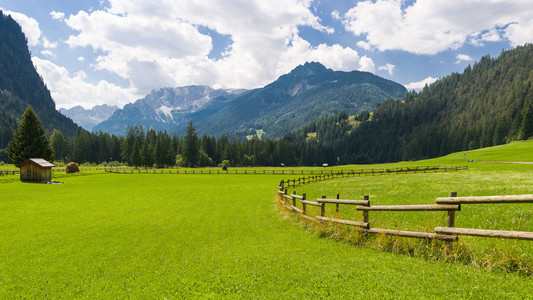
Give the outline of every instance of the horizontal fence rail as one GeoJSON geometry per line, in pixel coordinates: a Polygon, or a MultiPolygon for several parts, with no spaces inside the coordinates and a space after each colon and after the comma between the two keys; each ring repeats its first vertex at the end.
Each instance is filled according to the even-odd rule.
{"type": "Polygon", "coordinates": [[[370,211],[441,211],[460,210],[460,205],[390,205],[388,206],[357,206],[355,210],[370,211]]]}
{"type": "Polygon", "coordinates": [[[466,197],[447,197],[437,198],[436,201],[439,204],[494,204],[517,203],[533,203],[533,195],[508,195],[506,196],[488,196],[466,197]]]}
{"type": "Polygon", "coordinates": [[[338,204],[357,205],[369,205],[369,200],[354,200],[336,199],[332,199],[318,198],[316,201],[319,203],[327,203],[338,204]]]}
{"type": "Polygon", "coordinates": [[[490,237],[501,238],[514,239],[529,240],[533,240],[533,232],[513,231],[494,230],[476,229],[457,228],[443,227],[435,227],[435,232],[446,234],[463,235],[475,236],[482,237],[490,237]]]}

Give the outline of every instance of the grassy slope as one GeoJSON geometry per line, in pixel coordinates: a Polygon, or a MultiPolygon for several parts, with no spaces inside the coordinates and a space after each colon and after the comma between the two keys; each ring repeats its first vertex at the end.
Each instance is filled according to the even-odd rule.
{"type": "MultiPolygon", "coordinates": [[[[533,178],[533,165],[527,164],[477,162],[480,161],[519,161],[524,157],[523,161],[533,160],[533,141],[513,143],[506,145],[466,152],[467,161],[474,158],[474,162],[466,162],[464,152],[456,153],[440,158],[425,161],[373,166],[381,168],[411,165],[468,165],[470,170],[458,172],[417,174],[354,178],[335,180],[313,184],[297,189],[298,193],[306,192],[310,200],[325,195],[333,198],[338,191],[343,199],[362,199],[363,194],[369,194],[372,205],[421,204],[435,204],[435,198],[447,196],[450,191],[455,191],[461,196],[532,194],[533,178]]],[[[464,236],[460,238],[462,247],[467,250],[467,262],[485,269],[503,269],[531,273],[533,269],[533,243],[526,241],[491,239],[464,236]]],[[[503,230],[533,231],[533,204],[484,204],[482,205],[463,205],[456,215],[455,227],[503,230]]],[[[371,227],[379,228],[432,232],[435,226],[446,226],[446,212],[370,212],[371,227]]],[[[362,212],[356,212],[352,207],[343,206],[340,213],[340,218],[362,220],[362,212]]],[[[419,241],[404,238],[401,243],[409,243],[412,248],[420,248],[419,241]]],[[[379,241],[372,240],[362,242],[368,246],[378,248],[379,241]]],[[[327,215],[335,216],[335,207],[332,205],[327,208],[327,215]]],[[[311,213],[318,214],[319,210],[315,208],[311,213]]]]}
{"type": "Polygon", "coordinates": [[[207,175],[102,175],[62,177],[63,185],[24,184],[20,182],[1,184],[0,222],[0,298],[120,298],[241,297],[248,298],[357,297],[366,296],[423,298],[446,297],[526,297],[533,282],[530,277],[497,272],[489,273],[473,268],[354,247],[312,234],[283,217],[274,204],[274,190],[281,176],[207,175]]]}

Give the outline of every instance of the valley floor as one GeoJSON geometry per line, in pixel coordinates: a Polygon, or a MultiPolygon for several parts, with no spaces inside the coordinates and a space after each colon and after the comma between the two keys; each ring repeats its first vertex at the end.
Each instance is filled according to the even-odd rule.
{"type": "Polygon", "coordinates": [[[100,174],[88,176],[62,177],[63,185],[49,185],[14,182],[0,185],[0,298],[268,298],[363,298],[526,298],[531,296],[533,277],[499,272],[490,272],[463,265],[427,260],[351,246],[341,242],[323,238],[299,226],[279,211],[274,199],[276,186],[285,175],[224,175],[100,174]]]}

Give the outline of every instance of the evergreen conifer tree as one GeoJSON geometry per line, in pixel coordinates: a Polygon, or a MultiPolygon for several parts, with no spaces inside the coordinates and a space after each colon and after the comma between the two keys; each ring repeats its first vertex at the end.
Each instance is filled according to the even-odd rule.
{"type": "Polygon", "coordinates": [[[7,154],[11,162],[17,165],[30,158],[42,158],[53,162],[53,153],[41,122],[33,110],[31,106],[28,106],[22,116],[17,129],[14,133],[13,139],[9,143],[6,149],[7,154]]]}
{"type": "Polygon", "coordinates": [[[185,163],[190,167],[194,167],[197,165],[199,158],[199,149],[200,145],[198,136],[197,135],[196,130],[193,126],[192,120],[188,126],[186,131],[186,135],[184,139],[184,155],[185,163]]]}
{"type": "Polygon", "coordinates": [[[69,146],[68,142],[66,138],[60,130],[54,129],[54,130],[50,138],[50,143],[54,151],[54,154],[55,160],[63,160],[65,163],[69,154],[69,146]]]}
{"type": "Polygon", "coordinates": [[[522,124],[519,133],[519,138],[523,140],[526,140],[533,135],[533,104],[529,104],[526,111],[525,110],[524,116],[522,120],[522,124]]]}

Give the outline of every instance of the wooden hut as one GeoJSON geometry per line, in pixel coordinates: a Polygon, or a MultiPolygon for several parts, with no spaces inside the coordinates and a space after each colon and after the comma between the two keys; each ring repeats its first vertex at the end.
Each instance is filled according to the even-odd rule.
{"type": "Polygon", "coordinates": [[[26,182],[46,182],[51,181],[52,170],[53,164],[44,159],[40,158],[30,158],[17,166],[20,170],[20,180],[26,182]]]}

